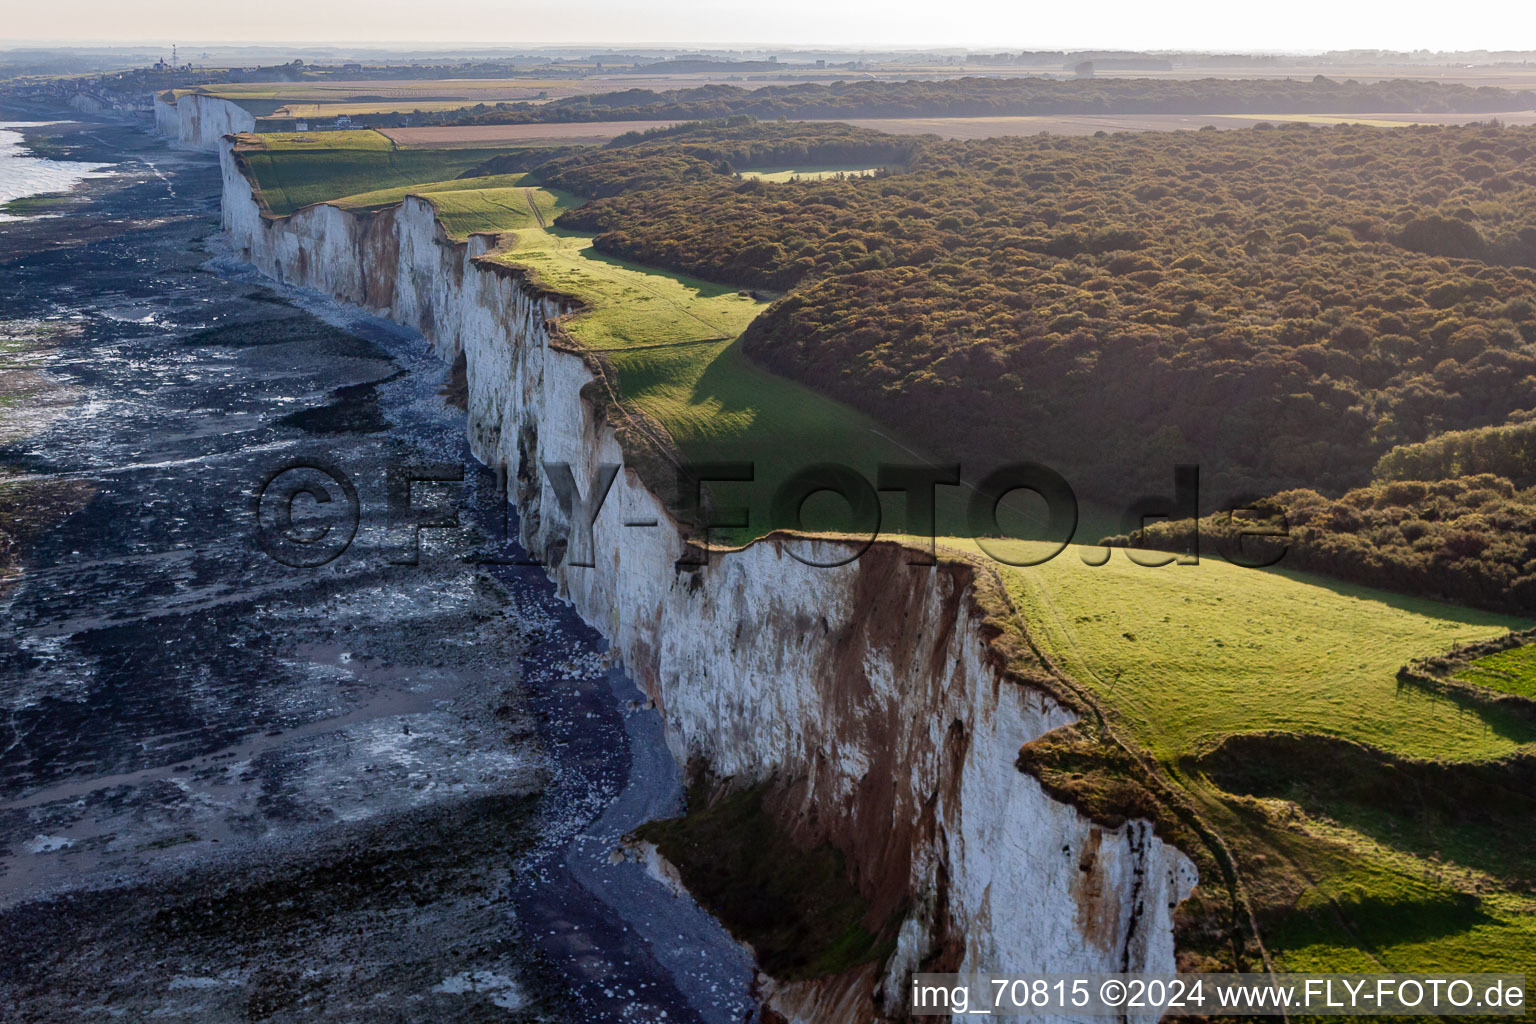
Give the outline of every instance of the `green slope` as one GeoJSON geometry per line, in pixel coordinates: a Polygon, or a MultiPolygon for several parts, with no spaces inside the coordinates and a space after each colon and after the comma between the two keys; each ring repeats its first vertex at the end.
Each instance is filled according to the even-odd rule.
{"type": "Polygon", "coordinates": [[[253,176],[270,211],[283,216],[301,207],[385,189],[403,189],[425,182],[439,182],[454,178],[502,151],[494,149],[396,149],[389,139],[374,130],[254,136],[261,142],[242,144],[238,155],[253,176]]]}

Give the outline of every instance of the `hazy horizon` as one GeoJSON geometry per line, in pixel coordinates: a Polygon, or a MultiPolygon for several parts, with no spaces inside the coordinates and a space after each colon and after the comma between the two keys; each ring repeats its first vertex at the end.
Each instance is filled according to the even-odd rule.
{"type": "Polygon", "coordinates": [[[409,0],[333,0],[322,5],[291,0],[273,0],[258,7],[236,7],[189,0],[164,0],[153,5],[154,14],[107,0],[61,0],[57,4],[13,10],[0,45],[82,46],[326,45],[490,48],[556,46],[899,49],[965,48],[974,50],[1111,49],[1294,53],[1355,49],[1456,51],[1536,49],[1536,30],[1512,33],[1506,5],[1484,2],[1458,8],[1456,19],[1446,19],[1444,6],[1420,0],[1399,4],[1387,14],[1376,4],[1295,0],[1278,19],[1265,10],[1239,11],[1213,0],[1192,0],[1155,7],[1123,0],[1108,0],[1086,16],[1080,8],[1028,11],[998,0],[957,0],[940,8],[907,0],[829,5],[803,0],[785,0],[769,5],[731,1],[707,4],[676,0],[637,4],[617,0],[535,1],[511,5],[491,0],[459,0],[448,17],[432,18],[433,11],[409,0]]]}

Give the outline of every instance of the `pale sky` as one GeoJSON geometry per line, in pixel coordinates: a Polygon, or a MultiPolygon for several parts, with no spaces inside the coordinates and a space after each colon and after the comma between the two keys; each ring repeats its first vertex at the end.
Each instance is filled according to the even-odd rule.
{"type": "Polygon", "coordinates": [[[1299,51],[1364,47],[1390,49],[1536,49],[1536,21],[1527,2],[1419,0],[1291,0],[1259,4],[1228,0],[1181,0],[1160,4],[1131,0],[1031,3],[1014,0],[737,0],[408,0],[153,0],[137,3],[109,0],[0,0],[0,42],[63,41],[106,43],[306,42],[511,45],[575,43],[630,45],[962,46],[990,50],[1102,47],[1152,49],[1299,51]]]}

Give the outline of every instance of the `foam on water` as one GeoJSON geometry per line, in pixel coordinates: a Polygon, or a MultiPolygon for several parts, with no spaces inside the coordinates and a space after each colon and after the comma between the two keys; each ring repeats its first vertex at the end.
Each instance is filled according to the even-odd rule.
{"type": "MultiPolygon", "coordinates": [[[[110,164],[51,160],[34,156],[24,147],[22,134],[12,129],[37,123],[0,122],[0,209],[13,200],[38,195],[66,192],[83,180],[102,176],[110,164]]],[[[0,211],[0,222],[28,219],[0,211]]]]}

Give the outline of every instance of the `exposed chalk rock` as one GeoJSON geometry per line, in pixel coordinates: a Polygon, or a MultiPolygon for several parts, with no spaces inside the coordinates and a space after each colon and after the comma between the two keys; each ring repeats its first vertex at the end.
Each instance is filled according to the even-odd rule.
{"type": "Polygon", "coordinates": [[[164,99],[167,94],[156,94],[153,101],[156,128],[160,134],[184,147],[213,153],[223,148],[222,140],[226,135],[255,131],[255,118],[250,112],[230,101],[198,94],[187,94],[173,100],[164,99]]]}

